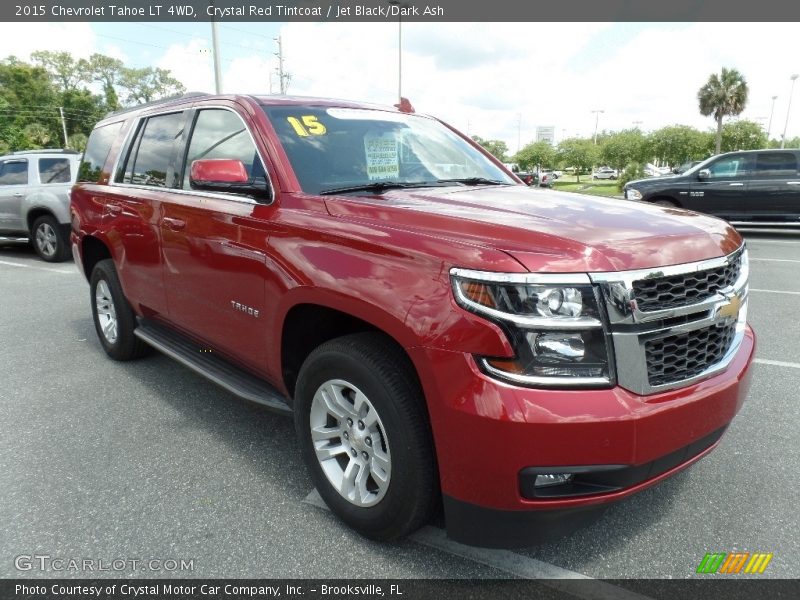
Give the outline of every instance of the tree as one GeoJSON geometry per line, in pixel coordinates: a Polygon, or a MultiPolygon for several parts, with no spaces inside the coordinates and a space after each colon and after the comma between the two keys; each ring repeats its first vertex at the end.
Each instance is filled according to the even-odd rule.
{"type": "Polygon", "coordinates": [[[707,82],[698,92],[698,97],[700,113],[704,116],[713,116],[717,123],[716,144],[716,154],[720,154],[722,137],[722,121],[725,116],[739,115],[744,109],[748,98],[748,86],[742,74],[737,70],[723,67],[720,74],[712,74],[707,82]]]}
{"type": "Polygon", "coordinates": [[[126,90],[125,103],[130,106],[184,93],[186,89],[178,80],[171,76],[169,70],[147,67],[145,68],[125,68],[121,71],[120,86],[126,90]]]}
{"type": "Polygon", "coordinates": [[[52,135],[47,127],[39,123],[30,123],[24,128],[23,133],[30,143],[31,146],[38,148],[48,147],[52,139],[52,135]]]}
{"type": "Polygon", "coordinates": [[[599,155],[598,148],[591,139],[570,138],[562,141],[558,146],[558,158],[566,165],[576,167],[577,182],[580,182],[580,170],[590,170],[597,160],[599,155]]]}
{"type": "Polygon", "coordinates": [[[108,110],[113,111],[120,108],[119,100],[115,87],[121,77],[124,65],[119,59],[96,53],[91,55],[89,59],[80,61],[81,68],[88,74],[89,79],[96,81],[102,84],[108,110]]]}
{"type": "Polygon", "coordinates": [[[620,132],[607,135],[600,145],[600,160],[612,168],[622,169],[632,162],[645,163],[649,157],[647,150],[647,140],[639,129],[629,129],[620,132]]]}
{"type": "Polygon", "coordinates": [[[507,162],[508,146],[503,140],[485,140],[478,136],[473,134],[472,139],[479,144],[492,155],[502,162],[507,162]]]}
{"type": "Polygon", "coordinates": [[[79,61],[75,60],[69,52],[36,51],[31,53],[32,60],[46,70],[60,92],[67,92],[76,90],[80,84],[88,81],[87,77],[87,73],[79,61]]]}
{"type": "Polygon", "coordinates": [[[657,160],[660,164],[678,165],[690,160],[698,160],[706,158],[712,153],[714,143],[713,134],[701,132],[691,127],[683,125],[666,126],[651,133],[647,139],[647,153],[652,160],[657,160]]]}
{"type": "Polygon", "coordinates": [[[766,148],[768,142],[766,134],[762,126],[756,122],[745,120],[738,120],[736,121],[727,123],[723,126],[722,135],[722,143],[721,148],[723,152],[739,150],[748,150],[766,148]]]}
{"type": "Polygon", "coordinates": [[[555,149],[547,142],[543,141],[531,143],[522,148],[514,157],[514,161],[519,165],[522,170],[527,171],[535,167],[552,167],[556,157],[555,149]]]}

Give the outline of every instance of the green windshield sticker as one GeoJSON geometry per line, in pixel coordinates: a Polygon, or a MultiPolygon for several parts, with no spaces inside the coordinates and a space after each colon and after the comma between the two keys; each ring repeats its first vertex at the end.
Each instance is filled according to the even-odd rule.
{"type": "Polygon", "coordinates": [[[398,146],[396,138],[391,134],[383,134],[378,136],[373,136],[367,135],[364,138],[368,179],[373,180],[398,179],[400,170],[399,165],[398,146]]]}

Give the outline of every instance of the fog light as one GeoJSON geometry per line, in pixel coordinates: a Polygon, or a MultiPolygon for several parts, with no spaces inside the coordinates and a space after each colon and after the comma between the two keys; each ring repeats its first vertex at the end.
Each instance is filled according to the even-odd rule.
{"type": "Polygon", "coordinates": [[[574,476],[573,474],[568,474],[553,474],[537,475],[534,483],[534,487],[539,488],[565,484],[571,482],[574,476]]]}

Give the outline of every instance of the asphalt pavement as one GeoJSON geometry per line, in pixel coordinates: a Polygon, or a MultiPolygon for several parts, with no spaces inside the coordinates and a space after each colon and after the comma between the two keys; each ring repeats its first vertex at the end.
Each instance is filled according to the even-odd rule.
{"type": "Polygon", "coordinates": [[[577,577],[606,578],[690,578],[706,552],[769,552],[774,557],[762,577],[800,578],[800,526],[798,522],[800,453],[800,231],[746,233],[752,261],[749,318],[759,337],[754,377],[748,400],[716,450],[686,471],[609,509],[598,522],[556,542],[511,552],[464,548],[447,540],[435,522],[405,541],[383,545],[360,538],[319,505],[299,455],[291,420],[239,400],[158,352],[136,362],[118,363],[105,357],[92,326],[88,285],[71,263],[45,264],[25,244],[0,244],[0,578],[27,577],[434,578],[577,577]],[[87,572],[26,567],[17,557],[35,555],[66,559],[125,560],[125,568],[87,572]],[[190,562],[183,570],[170,563],[190,562]]]}

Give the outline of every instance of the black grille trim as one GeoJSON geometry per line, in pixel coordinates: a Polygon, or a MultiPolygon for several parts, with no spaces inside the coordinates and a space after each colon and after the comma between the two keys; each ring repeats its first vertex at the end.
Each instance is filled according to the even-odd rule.
{"type": "Polygon", "coordinates": [[[742,251],[739,251],[732,261],[727,264],[716,268],[665,277],[638,280],[633,282],[633,297],[636,301],[639,310],[643,312],[650,312],[682,307],[702,302],[708,299],[721,290],[733,286],[739,277],[741,270],[742,251]]]}
{"type": "Polygon", "coordinates": [[[727,321],[719,324],[685,333],[675,334],[645,342],[645,351],[649,385],[655,387],[683,381],[700,375],[710,367],[722,360],[732,345],[736,331],[736,321],[727,321]]]}

